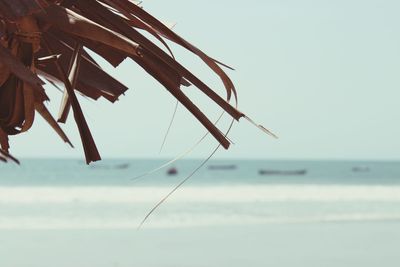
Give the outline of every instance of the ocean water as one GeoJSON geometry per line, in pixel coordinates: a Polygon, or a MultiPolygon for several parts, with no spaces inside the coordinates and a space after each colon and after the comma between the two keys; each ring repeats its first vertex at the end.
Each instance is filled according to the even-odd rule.
{"type": "Polygon", "coordinates": [[[141,175],[163,164],[164,160],[134,160],[123,159],[104,161],[87,167],[81,160],[23,160],[21,166],[10,164],[0,164],[0,266],[32,267],[41,266],[69,266],[194,266],[287,266],[375,266],[383,261],[385,266],[400,266],[400,257],[398,251],[400,244],[400,162],[310,161],[213,160],[208,163],[156,210],[150,216],[138,232],[138,227],[145,216],[155,205],[200,164],[201,160],[182,160],[172,166],[177,170],[177,175],[167,175],[167,168],[143,177],[141,175]],[[268,171],[268,175],[261,175],[260,170],[268,171]],[[25,253],[26,257],[18,257],[20,252],[25,253]],[[155,251],[159,257],[152,257],[155,251]]]}
{"type": "MultiPolygon", "coordinates": [[[[346,221],[377,221],[400,220],[400,162],[366,162],[239,161],[233,161],[210,161],[150,216],[144,227],[184,227],[218,225],[346,221]],[[283,172],[260,175],[259,170],[283,172]],[[305,174],[290,173],[299,170],[306,170],[305,174]]],[[[177,175],[167,175],[167,168],[143,177],[139,176],[163,164],[163,160],[108,160],[89,166],[78,160],[24,160],[21,166],[0,164],[0,229],[135,229],[150,209],[194,170],[202,162],[197,160],[183,160],[172,166],[178,171],[177,175]]]]}

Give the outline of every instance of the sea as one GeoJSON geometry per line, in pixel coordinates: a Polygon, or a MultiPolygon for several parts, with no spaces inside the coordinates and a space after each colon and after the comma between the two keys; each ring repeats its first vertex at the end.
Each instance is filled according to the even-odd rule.
{"type": "Polygon", "coordinates": [[[204,164],[203,160],[181,160],[162,168],[169,160],[125,159],[106,160],[88,166],[82,160],[68,159],[23,159],[21,165],[0,163],[0,266],[28,267],[65,266],[89,267],[168,266],[278,266],[400,266],[400,162],[370,161],[284,161],[262,160],[212,160],[204,164]]]}

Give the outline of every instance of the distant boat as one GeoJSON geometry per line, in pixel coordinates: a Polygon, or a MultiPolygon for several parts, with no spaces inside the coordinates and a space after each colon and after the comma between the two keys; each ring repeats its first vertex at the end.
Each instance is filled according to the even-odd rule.
{"type": "Polygon", "coordinates": [[[262,175],[273,175],[290,176],[303,175],[307,174],[307,170],[303,169],[299,170],[267,170],[261,169],[263,170],[259,170],[259,174],[262,175]]]}
{"type": "Polygon", "coordinates": [[[357,167],[353,167],[352,170],[354,172],[369,172],[370,170],[371,169],[367,166],[355,166],[357,167]]]}
{"type": "Polygon", "coordinates": [[[237,166],[233,164],[229,164],[231,165],[209,165],[208,168],[210,170],[232,170],[237,169],[237,166]]]}
{"type": "Polygon", "coordinates": [[[125,169],[129,168],[130,164],[128,163],[125,163],[116,165],[115,166],[114,168],[117,169],[125,169]]]}
{"type": "Polygon", "coordinates": [[[177,175],[178,174],[178,170],[174,167],[172,168],[170,168],[167,172],[168,175],[170,176],[177,175]]]}
{"type": "Polygon", "coordinates": [[[102,164],[96,165],[90,165],[90,168],[95,169],[100,169],[107,170],[116,169],[120,170],[129,168],[130,164],[128,163],[120,163],[122,164],[110,165],[106,165],[102,164]]]}

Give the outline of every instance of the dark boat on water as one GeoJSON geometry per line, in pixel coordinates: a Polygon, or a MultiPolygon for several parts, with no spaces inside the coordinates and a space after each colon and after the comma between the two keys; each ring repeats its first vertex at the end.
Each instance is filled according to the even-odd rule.
{"type": "Polygon", "coordinates": [[[370,170],[371,169],[367,166],[355,166],[357,167],[353,167],[352,170],[354,172],[369,172],[370,170]]]}
{"type": "Polygon", "coordinates": [[[259,174],[262,175],[273,175],[290,176],[305,175],[307,174],[307,170],[304,169],[300,170],[267,170],[261,169],[263,170],[259,170],[259,174]]]}
{"type": "Polygon", "coordinates": [[[237,165],[232,164],[230,165],[209,165],[208,168],[210,170],[232,170],[237,169],[237,165]]]}
{"type": "Polygon", "coordinates": [[[124,163],[116,165],[113,167],[116,169],[127,169],[131,166],[130,165],[129,163],[124,163]]]}
{"type": "Polygon", "coordinates": [[[168,168],[167,175],[172,176],[177,175],[178,174],[178,170],[175,168],[173,167],[169,169],[168,168]]]}
{"type": "Polygon", "coordinates": [[[101,169],[105,170],[118,169],[118,170],[127,169],[131,166],[130,165],[129,163],[120,163],[122,164],[110,165],[105,165],[101,164],[97,165],[91,165],[90,167],[93,169],[101,169]]]}

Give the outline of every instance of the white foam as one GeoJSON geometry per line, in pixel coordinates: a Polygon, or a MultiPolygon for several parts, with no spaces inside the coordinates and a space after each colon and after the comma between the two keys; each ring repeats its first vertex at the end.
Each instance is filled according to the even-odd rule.
{"type": "MultiPolygon", "coordinates": [[[[157,220],[152,220],[145,224],[145,228],[173,228],[214,226],[223,225],[254,225],[277,224],[295,224],[318,223],[358,222],[400,221],[400,214],[389,214],[382,213],[378,214],[360,213],[337,213],[339,214],[303,216],[296,217],[286,216],[262,217],[244,215],[228,217],[216,214],[199,217],[191,215],[182,216],[182,214],[178,215],[163,217],[158,217],[157,220]]],[[[36,217],[30,217],[9,217],[0,219],[0,230],[78,230],[82,229],[95,230],[118,229],[137,229],[139,225],[138,218],[100,218],[96,217],[78,218],[70,218],[36,217]]]]}
{"type": "MultiPolygon", "coordinates": [[[[198,187],[184,187],[173,195],[168,201],[174,203],[174,202],[231,203],[266,202],[305,201],[330,202],[351,201],[365,201],[400,202],[400,186],[374,186],[352,185],[341,186],[337,185],[261,185],[259,186],[226,186],[208,187],[204,186],[198,187]]],[[[153,202],[168,193],[171,188],[163,187],[0,187],[0,204],[12,203],[19,204],[50,203],[56,204],[81,202],[88,203],[144,203],[153,202]]]]}
{"type": "MultiPolygon", "coordinates": [[[[220,225],[287,223],[314,223],[331,222],[400,220],[400,186],[327,185],[256,185],[250,186],[184,187],[170,198],[149,220],[145,227],[163,228],[220,225]]],[[[163,196],[172,188],[165,187],[0,187],[0,229],[135,229],[148,211],[163,196]]]]}

